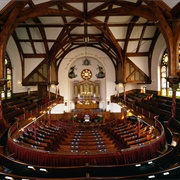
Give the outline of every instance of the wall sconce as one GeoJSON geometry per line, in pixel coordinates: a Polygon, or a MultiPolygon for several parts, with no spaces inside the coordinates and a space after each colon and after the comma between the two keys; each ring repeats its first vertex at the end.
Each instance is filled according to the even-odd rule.
{"type": "Polygon", "coordinates": [[[54,90],[55,86],[54,84],[50,86],[52,87],[50,88],[53,88],[54,90]]]}
{"type": "Polygon", "coordinates": [[[122,88],[123,86],[123,84],[121,83],[119,83],[119,88],[122,88]]]}

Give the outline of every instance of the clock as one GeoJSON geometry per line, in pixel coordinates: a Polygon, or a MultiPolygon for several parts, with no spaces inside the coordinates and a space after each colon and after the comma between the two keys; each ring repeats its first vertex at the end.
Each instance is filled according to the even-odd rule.
{"type": "Polygon", "coordinates": [[[92,77],[92,73],[91,70],[87,69],[84,69],[81,73],[81,77],[85,80],[87,80],[91,78],[92,77]]]}

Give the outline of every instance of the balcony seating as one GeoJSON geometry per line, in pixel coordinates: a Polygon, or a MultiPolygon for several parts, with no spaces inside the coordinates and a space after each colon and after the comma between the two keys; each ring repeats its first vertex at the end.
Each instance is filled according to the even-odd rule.
{"type": "Polygon", "coordinates": [[[52,139],[46,139],[41,137],[37,137],[36,135],[36,137],[32,134],[25,132],[23,132],[23,137],[26,137],[30,139],[36,140],[42,142],[48,143],[49,147],[52,147],[53,143],[52,139]]]}
{"type": "Polygon", "coordinates": [[[19,141],[23,141],[23,142],[31,145],[43,147],[44,147],[47,151],[49,147],[48,143],[42,142],[35,140],[31,139],[27,137],[20,136],[18,139],[19,141]]]}
{"type": "Polygon", "coordinates": [[[154,135],[145,135],[147,136],[136,138],[138,139],[128,141],[126,142],[126,146],[129,147],[133,145],[140,144],[138,143],[143,143],[150,140],[153,141],[151,140],[156,138],[155,137],[154,135]]]}
{"type": "Polygon", "coordinates": [[[11,112],[12,113],[7,113],[3,115],[5,120],[9,123],[13,124],[16,120],[15,121],[15,117],[17,117],[25,113],[24,109],[18,109],[11,112]]]}
{"type": "Polygon", "coordinates": [[[12,112],[18,109],[17,108],[14,104],[14,106],[9,106],[11,107],[7,106],[6,108],[3,108],[3,115],[8,114],[6,113],[12,112]]]}
{"type": "Polygon", "coordinates": [[[40,150],[46,150],[46,148],[42,146],[30,144],[22,141],[22,140],[16,142],[18,143],[18,144],[23,147],[28,148],[40,150]]]}
{"type": "Polygon", "coordinates": [[[33,103],[29,105],[24,107],[24,108],[26,111],[30,111],[37,108],[38,107],[37,103],[33,103]]]}

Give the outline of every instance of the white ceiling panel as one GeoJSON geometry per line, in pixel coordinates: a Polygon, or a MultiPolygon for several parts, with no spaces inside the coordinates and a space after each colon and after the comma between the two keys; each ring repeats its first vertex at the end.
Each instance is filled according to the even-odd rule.
{"type": "Polygon", "coordinates": [[[135,52],[136,52],[137,46],[139,41],[129,41],[127,51],[128,53],[135,52]]]}
{"type": "Polygon", "coordinates": [[[148,52],[152,41],[142,41],[140,47],[139,52],[148,52]]]}
{"type": "Polygon", "coordinates": [[[133,29],[132,33],[131,34],[130,38],[140,38],[142,31],[143,27],[141,26],[135,26],[133,29]]]}
{"type": "Polygon", "coordinates": [[[63,28],[45,28],[46,35],[47,39],[54,39],[55,40],[58,36],[60,32],[62,29],[63,28]]]}

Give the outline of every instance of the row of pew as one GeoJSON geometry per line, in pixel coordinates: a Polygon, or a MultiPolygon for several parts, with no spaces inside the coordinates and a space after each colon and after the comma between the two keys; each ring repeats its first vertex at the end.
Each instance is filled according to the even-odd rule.
{"type": "Polygon", "coordinates": [[[62,153],[71,153],[89,153],[94,154],[92,153],[109,152],[115,152],[118,150],[115,144],[112,139],[109,138],[102,130],[98,129],[99,130],[75,130],[67,134],[66,133],[66,138],[61,143],[59,147],[59,152],[62,153]]]}
{"type": "MultiPolygon", "coordinates": [[[[153,94],[149,94],[145,93],[147,94],[143,93],[136,92],[134,93],[130,93],[126,95],[126,99],[127,101],[133,103],[131,104],[135,104],[137,102],[141,102],[145,100],[150,100],[153,96],[153,94]]],[[[122,99],[123,97],[124,96],[119,97],[122,99]]]]}
{"type": "MultiPolygon", "coordinates": [[[[147,94],[136,92],[132,93],[126,94],[126,101],[132,104],[133,105],[140,107],[156,115],[158,115],[162,123],[162,121],[166,121],[171,117],[172,105],[172,98],[161,96],[155,96],[152,94],[147,94]]],[[[175,119],[179,120],[180,118],[180,100],[178,99],[176,99],[176,110],[175,119]]],[[[120,96],[116,98],[119,99],[124,100],[124,96],[120,96]]]]}
{"type": "Polygon", "coordinates": [[[50,125],[44,125],[46,124],[35,127],[30,127],[25,130],[20,135],[17,139],[17,141],[16,142],[22,146],[30,148],[32,148],[40,150],[50,150],[52,149],[55,144],[56,146],[57,140],[58,142],[60,138],[61,140],[65,134],[65,130],[61,128],[61,129],[57,127],[50,125]]]}
{"type": "Polygon", "coordinates": [[[145,125],[141,123],[139,127],[138,127],[137,123],[127,122],[129,123],[123,124],[118,124],[117,126],[109,128],[107,128],[107,131],[116,139],[123,144],[125,148],[131,148],[139,146],[141,146],[152,143],[156,138],[156,136],[153,132],[154,130],[154,126],[151,126],[145,125]]]}
{"type": "MultiPolygon", "coordinates": [[[[137,102],[136,105],[155,114],[159,115],[159,119],[161,122],[166,121],[168,121],[170,119],[172,112],[171,114],[172,105],[165,103],[166,102],[161,102],[160,98],[153,98],[150,100],[146,100],[142,102],[137,102]]],[[[178,104],[177,103],[176,110],[175,119],[180,119],[180,105],[178,104]]]]}
{"type": "Polygon", "coordinates": [[[47,97],[45,97],[34,95],[24,96],[18,98],[18,99],[16,98],[8,100],[2,102],[2,111],[3,117],[7,123],[13,124],[16,120],[15,118],[19,116],[24,114],[25,112],[29,112],[37,108],[39,105],[47,102],[47,97]]]}

